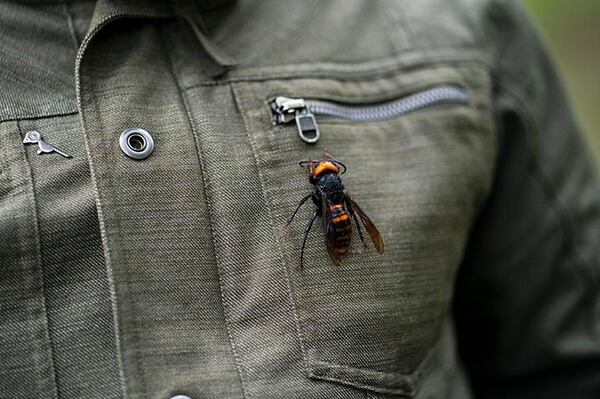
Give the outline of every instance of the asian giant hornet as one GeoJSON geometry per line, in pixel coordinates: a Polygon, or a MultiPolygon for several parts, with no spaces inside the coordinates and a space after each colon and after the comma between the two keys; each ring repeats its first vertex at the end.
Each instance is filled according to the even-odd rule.
{"type": "Polygon", "coordinates": [[[345,189],[341,180],[340,175],[345,173],[347,168],[344,164],[334,159],[326,152],[326,160],[308,160],[299,162],[300,166],[307,168],[310,183],[314,186],[313,192],[303,197],[285,226],[290,225],[301,206],[311,197],[316,208],[312,216],[306,224],[301,249],[299,269],[303,270],[303,263],[304,251],[309,233],[315,221],[319,216],[323,221],[324,233],[328,254],[336,266],[341,265],[342,260],[347,254],[351,242],[352,232],[351,217],[355,221],[361,241],[366,249],[367,245],[363,237],[360,224],[356,216],[362,221],[378,253],[383,254],[384,250],[384,244],[379,232],[371,220],[351,198],[345,189]]]}

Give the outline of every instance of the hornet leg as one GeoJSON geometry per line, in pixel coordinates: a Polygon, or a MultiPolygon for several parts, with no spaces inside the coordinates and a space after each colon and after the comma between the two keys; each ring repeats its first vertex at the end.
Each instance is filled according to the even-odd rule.
{"type": "Polygon", "coordinates": [[[301,248],[299,270],[303,270],[303,263],[304,251],[310,230],[314,222],[318,216],[318,212],[316,209],[313,215],[306,225],[304,231],[304,236],[301,248]]]}
{"type": "Polygon", "coordinates": [[[287,222],[285,226],[286,227],[290,225],[294,218],[297,213],[302,205],[314,194],[311,193],[302,198],[302,199],[290,218],[287,222]]]}

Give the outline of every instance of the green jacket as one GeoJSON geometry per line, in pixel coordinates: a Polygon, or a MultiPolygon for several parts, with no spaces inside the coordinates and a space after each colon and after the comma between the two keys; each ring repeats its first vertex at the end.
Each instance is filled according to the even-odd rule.
{"type": "Polygon", "coordinates": [[[151,1],[105,0],[78,2],[32,0],[0,3],[0,398],[12,398],[203,398],[600,398],[600,187],[555,71],[521,7],[512,0],[151,1]],[[289,228],[283,227],[301,198],[313,189],[298,161],[322,158],[324,148],[347,166],[343,184],[379,229],[385,243],[385,254],[363,249],[357,235],[342,266],[336,268],[327,255],[320,220],[309,234],[302,272],[298,267],[304,225],[316,208],[309,200],[289,228]],[[134,139],[121,150],[120,137],[129,128],[144,128],[155,143],[149,157],[141,159],[134,139]],[[279,96],[305,99],[304,106],[283,111],[272,103],[279,96]],[[317,123],[321,138],[311,145],[300,138],[295,119],[311,138],[317,123]],[[42,142],[24,143],[32,130],[40,133],[51,152],[43,153],[42,142]],[[276,123],[277,111],[289,123],[276,123]]]}

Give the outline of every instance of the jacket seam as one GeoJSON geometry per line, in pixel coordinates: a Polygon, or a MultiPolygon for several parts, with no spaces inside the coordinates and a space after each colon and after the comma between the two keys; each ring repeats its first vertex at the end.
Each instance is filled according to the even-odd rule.
{"type": "MultiPolygon", "coordinates": [[[[481,52],[470,52],[457,50],[457,54],[447,55],[443,53],[426,56],[421,54],[413,59],[409,57],[385,59],[390,65],[369,68],[367,63],[352,63],[344,64],[340,63],[322,64],[292,64],[288,65],[260,67],[251,67],[246,70],[255,70],[259,73],[237,76],[233,73],[226,74],[223,79],[213,80],[206,80],[183,86],[181,90],[187,90],[201,86],[217,86],[240,82],[257,82],[275,80],[314,79],[334,79],[340,81],[359,81],[390,77],[395,75],[402,71],[414,70],[428,65],[445,64],[479,64],[482,68],[490,69],[494,66],[481,52]],[[357,68],[365,68],[359,72],[349,73],[335,69],[342,67],[350,69],[357,68]],[[315,65],[327,66],[324,70],[315,69],[315,65]],[[293,69],[285,72],[285,68],[293,69]]],[[[240,69],[232,72],[244,70],[240,69]]]]}
{"type": "Polygon", "coordinates": [[[78,39],[76,33],[73,19],[73,15],[69,9],[69,5],[65,2],[64,4],[63,2],[63,9],[67,19],[70,35],[72,39],[75,50],[77,53],[79,46],[78,39]]]}
{"type": "MultiPolygon", "coordinates": [[[[39,281],[39,290],[41,311],[44,316],[44,337],[48,344],[47,350],[50,361],[49,365],[53,387],[53,397],[60,398],[56,372],[56,361],[54,343],[50,333],[51,328],[48,316],[47,298],[45,294],[45,281],[43,269],[42,252],[39,223],[38,202],[36,198],[35,189],[33,183],[33,177],[30,166],[29,158],[25,150],[21,151],[23,159],[27,165],[27,174],[30,198],[32,203],[31,210],[35,219],[32,225],[34,230],[33,234],[35,238],[36,263],[35,267],[34,278],[39,281]]],[[[47,394],[41,389],[42,383],[42,378],[38,382],[38,388],[43,397],[47,394]]],[[[20,124],[16,122],[17,130],[21,138],[22,132],[20,124]]],[[[29,305],[28,312],[34,318],[31,314],[29,305]]]]}
{"type": "MultiPolygon", "coordinates": [[[[274,239],[277,244],[278,256],[285,279],[285,283],[286,293],[290,302],[288,308],[294,319],[296,336],[300,350],[303,363],[303,368],[306,373],[310,375],[309,363],[307,355],[306,343],[307,339],[303,334],[306,329],[303,325],[302,320],[298,313],[298,307],[296,303],[296,297],[293,291],[293,285],[284,255],[285,252],[280,238],[273,234],[274,239]]],[[[237,109],[242,113],[242,118],[244,129],[249,141],[251,148],[254,162],[256,167],[257,175],[264,198],[268,205],[268,212],[272,214],[272,204],[268,197],[263,175],[261,172],[261,168],[253,138],[250,134],[251,129],[245,114],[241,111],[243,108],[240,103],[239,94],[232,84],[230,86],[237,109]]],[[[272,224],[273,233],[276,230],[272,224]]],[[[275,218],[270,218],[271,222],[275,218]]]]}
{"type": "Polygon", "coordinates": [[[39,114],[24,115],[20,116],[9,117],[5,119],[0,118],[0,123],[12,122],[16,122],[30,120],[37,120],[58,117],[69,116],[78,114],[78,110],[71,111],[57,113],[39,114]]]}
{"type": "MultiPolygon", "coordinates": [[[[50,117],[71,115],[79,113],[77,107],[72,107],[62,111],[54,112],[35,112],[35,111],[27,113],[14,113],[12,114],[8,113],[3,116],[0,110],[0,123],[5,122],[24,120],[29,120],[46,118],[50,117]]],[[[51,104],[53,100],[45,103],[41,103],[41,105],[47,105],[51,104]]]]}
{"type": "MultiPolygon", "coordinates": [[[[204,152],[202,145],[197,135],[195,124],[193,120],[188,102],[184,95],[178,79],[175,73],[172,57],[163,40],[161,40],[161,45],[167,54],[169,68],[169,72],[177,87],[178,94],[185,111],[187,121],[194,140],[198,162],[200,166],[202,183],[206,204],[208,208],[208,220],[211,231],[211,242],[215,258],[218,259],[216,242],[216,233],[213,221],[213,216],[214,210],[208,194],[208,186],[205,175],[206,168],[202,156],[204,152]]],[[[230,345],[238,373],[243,396],[247,398],[251,397],[248,392],[247,383],[245,379],[240,355],[232,331],[230,306],[225,294],[225,288],[223,280],[223,273],[219,265],[220,262],[217,260],[216,264],[219,277],[219,281],[220,293],[227,333],[230,345]]]]}
{"type": "MultiPolygon", "coordinates": [[[[111,298],[111,304],[113,316],[116,358],[119,369],[119,376],[121,387],[121,393],[122,397],[128,397],[128,390],[127,381],[125,377],[125,371],[121,338],[119,308],[117,302],[117,290],[113,276],[113,271],[110,252],[105,225],[102,201],[100,192],[90,145],[90,141],[86,129],[86,118],[82,110],[81,91],[81,79],[80,72],[84,56],[89,44],[103,27],[112,21],[119,18],[119,16],[111,16],[104,19],[83,39],[76,58],[75,76],[77,108],[78,109],[81,122],[81,126],[84,136],[86,155],[88,161],[94,196],[103,250],[105,266],[107,270],[107,277],[111,298]]],[[[145,389],[144,378],[136,350],[134,354],[135,365],[140,375],[141,390],[145,397],[145,389]]],[[[92,106],[97,109],[97,101],[93,101],[92,106]]],[[[136,341],[139,341],[137,330],[135,330],[136,341]]],[[[126,276],[129,280],[129,274],[126,270],[126,276]]]]}

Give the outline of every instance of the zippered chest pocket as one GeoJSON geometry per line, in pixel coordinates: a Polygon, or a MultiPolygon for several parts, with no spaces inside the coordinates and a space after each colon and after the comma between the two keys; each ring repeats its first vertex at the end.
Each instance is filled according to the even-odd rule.
{"type": "Polygon", "coordinates": [[[292,293],[299,321],[307,371],[310,378],[349,385],[372,392],[413,397],[431,370],[435,370],[439,353],[437,347],[448,317],[455,274],[461,260],[471,225],[490,187],[496,149],[491,113],[489,76],[482,67],[439,66],[403,72],[387,77],[347,81],[331,79],[293,79],[234,83],[234,90],[257,162],[261,182],[279,242],[272,243],[280,248],[292,285],[292,293]],[[355,225],[349,252],[341,267],[335,267],[327,255],[321,224],[317,221],[307,240],[302,272],[297,270],[305,223],[314,211],[313,204],[302,207],[288,231],[283,227],[300,200],[312,190],[305,170],[298,166],[298,160],[322,159],[324,148],[347,167],[347,173],[341,176],[346,189],[377,226],[385,243],[384,255],[362,248],[355,225]]]}
{"type": "Polygon", "coordinates": [[[359,122],[374,122],[383,121],[400,117],[406,114],[438,105],[449,104],[467,104],[469,100],[469,93],[463,88],[458,86],[440,85],[432,88],[425,89],[409,95],[382,103],[369,105],[343,104],[338,102],[299,98],[277,97],[271,103],[274,123],[278,125],[285,124],[295,121],[299,136],[306,144],[314,144],[320,140],[320,132],[315,115],[319,115],[339,120],[359,122]]]}

